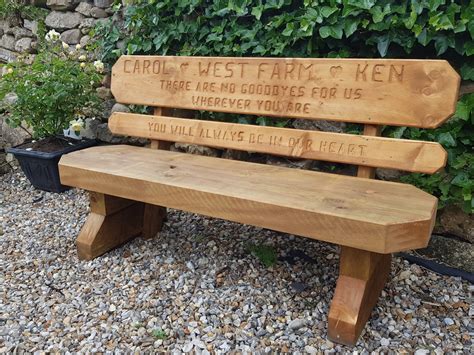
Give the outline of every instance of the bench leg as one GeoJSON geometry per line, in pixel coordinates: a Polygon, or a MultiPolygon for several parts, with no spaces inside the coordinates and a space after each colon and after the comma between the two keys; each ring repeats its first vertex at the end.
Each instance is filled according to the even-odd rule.
{"type": "Polygon", "coordinates": [[[348,247],[341,247],[340,265],[339,276],[336,288],[331,305],[328,318],[328,338],[335,342],[351,346],[355,345],[375,305],[388,277],[390,270],[391,258],[391,254],[380,254],[352,248],[348,247]]]}
{"type": "Polygon", "coordinates": [[[147,239],[155,237],[162,227],[167,215],[167,211],[165,207],[148,204],[144,204],[144,209],[143,230],[142,234],[143,238],[147,239]]]}

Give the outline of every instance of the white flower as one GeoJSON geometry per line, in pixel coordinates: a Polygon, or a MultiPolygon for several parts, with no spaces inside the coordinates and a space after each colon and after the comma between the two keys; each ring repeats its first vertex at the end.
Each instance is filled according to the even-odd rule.
{"type": "Polygon", "coordinates": [[[79,61],[83,61],[82,62],[86,60],[87,59],[85,55],[82,55],[78,57],[79,61]]]}
{"type": "Polygon", "coordinates": [[[82,62],[81,64],[80,62],[80,67],[83,68],[85,68],[86,64],[87,63],[82,62]]]}
{"type": "Polygon", "coordinates": [[[13,68],[8,68],[7,71],[8,74],[12,74],[13,72],[13,68]]]}
{"type": "Polygon", "coordinates": [[[72,120],[68,123],[70,124],[70,129],[74,131],[75,132],[80,132],[81,130],[84,126],[84,121],[80,118],[76,120],[72,120]]]}
{"type": "Polygon", "coordinates": [[[49,42],[53,42],[57,41],[60,37],[60,34],[53,29],[52,28],[45,36],[45,40],[49,42]]]}
{"type": "Polygon", "coordinates": [[[62,45],[63,49],[68,49],[69,47],[69,45],[67,43],[63,42],[62,41],[62,45]]]}
{"type": "Polygon", "coordinates": [[[103,73],[104,69],[104,63],[102,61],[98,60],[96,62],[95,60],[93,64],[97,72],[102,73],[103,73]]]}
{"type": "Polygon", "coordinates": [[[80,50],[82,48],[80,44],[76,44],[75,48],[77,49],[75,50],[80,50]]]}

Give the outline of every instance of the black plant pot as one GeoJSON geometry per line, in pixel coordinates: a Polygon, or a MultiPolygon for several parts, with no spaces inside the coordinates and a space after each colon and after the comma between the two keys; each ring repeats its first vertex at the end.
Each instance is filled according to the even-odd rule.
{"type": "Polygon", "coordinates": [[[59,174],[58,163],[62,155],[67,153],[96,145],[97,141],[90,139],[84,139],[76,144],[64,147],[60,150],[53,152],[43,152],[31,150],[29,151],[24,148],[21,148],[22,144],[11,148],[7,148],[6,151],[14,155],[19,162],[22,170],[33,186],[41,190],[53,192],[62,192],[70,188],[70,187],[61,184],[59,174]]]}

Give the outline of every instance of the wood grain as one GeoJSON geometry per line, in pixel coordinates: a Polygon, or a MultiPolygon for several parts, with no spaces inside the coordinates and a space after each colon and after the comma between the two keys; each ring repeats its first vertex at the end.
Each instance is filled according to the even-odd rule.
{"type": "Polygon", "coordinates": [[[228,112],[269,116],[335,120],[339,121],[433,128],[438,126],[454,113],[461,78],[445,60],[346,59],[251,58],[135,56],[122,56],[113,67],[111,89],[117,101],[124,103],[188,109],[228,112]]]}
{"type": "Polygon", "coordinates": [[[90,260],[120,245],[142,233],[144,204],[140,202],[131,201],[114,196],[110,196],[95,192],[91,192],[91,211],[76,241],[78,256],[80,260],[90,260]]]}
{"type": "Polygon", "coordinates": [[[391,254],[379,254],[362,250],[342,246],[341,251],[339,276],[328,316],[328,337],[335,342],[345,344],[351,346],[355,345],[376,303],[389,275],[391,262],[391,254]]]}
{"type": "Polygon", "coordinates": [[[114,113],[109,120],[109,127],[112,133],[140,137],[184,143],[189,143],[209,146],[273,154],[298,158],[322,160],[359,165],[397,169],[415,172],[434,173],[446,165],[447,153],[439,143],[409,140],[365,136],[327,132],[312,131],[228,123],[126,113],[114,113]]]}
{"type": "Polygon", "coordinates": [[[173,152],[128,146],[107,146],[91,148],[68,154],[62,157],[59,165],[62,182],[67,185],[98,191],[112,195],[272,229],[381,253],[386,253],[426,246],[432,227],[436,198],[410,185],[314,172],[173,152]]]}

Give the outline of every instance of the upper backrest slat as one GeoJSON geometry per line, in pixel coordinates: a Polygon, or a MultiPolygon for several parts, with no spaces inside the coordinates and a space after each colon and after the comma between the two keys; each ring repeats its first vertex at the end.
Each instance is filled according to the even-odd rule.
{"type": "Polygon", "coordinates": [[[453,114],[458,96],[460,77],[445,60],[344,59],[249,58],[143,56],[122,56],[112,68],[112,90],[117,102],[155,106],[273,116],[315,119],[326,119],[338,121],[430,128],[437,127],[453,114]]]}
{"type": "Polygon", "coordinates": [[[157,116],[143,115],[128,113],[113,113],[109,120],[109,129],[116,134],[127,135],[167,141],[198,144],[222,148],[227,148],[301,158],[321,160],[375,167],[391,168],[415,172],[434,173],[443,167],[446,163],[447,153],[439,143],[346,134],[248,125],[157,116]]]}

